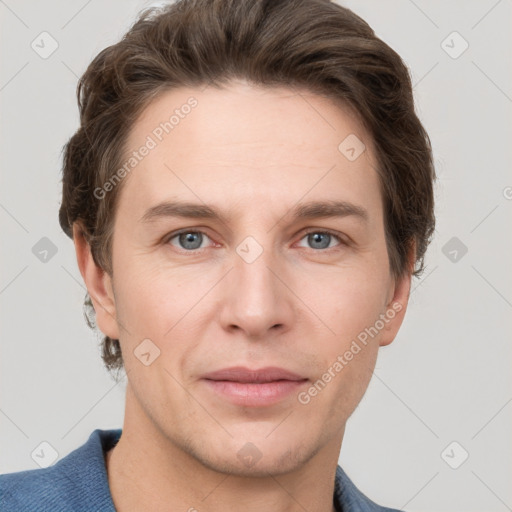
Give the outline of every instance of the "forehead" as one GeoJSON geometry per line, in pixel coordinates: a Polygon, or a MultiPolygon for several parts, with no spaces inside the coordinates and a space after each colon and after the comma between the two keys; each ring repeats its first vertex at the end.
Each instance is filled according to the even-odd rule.
{"type": "Polygon", "coordinates": [[[166,91],[150,103],[134,125],[127,140],[125,160],[134,152],[139,152],[137,163],[129,173],[122,195],[132,211],[140,211],[170,196],[222,205],[228,200],[240,207],[300,200],[306,194],[310,200],[317,196],[332,200],[349,199],[351,194],[379,202],[380,198],[375,195],[379,189],[374,160],[372,142],[351,110],[308,91],[281,87],[266,88],[241,82],[234,82],[224,88],[182,88],[166,91]],[[346,139],[358,150],[367,146],[359,158],[351,160],[342,152],[346,139]]]}

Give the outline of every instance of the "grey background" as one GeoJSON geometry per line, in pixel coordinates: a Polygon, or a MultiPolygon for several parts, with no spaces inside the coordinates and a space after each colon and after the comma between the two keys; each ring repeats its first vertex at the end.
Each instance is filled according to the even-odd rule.
{"type": "MultiPolygon", "coordinates": [[[[406,320],[395,342],[380,351],[374,377],[365,396],[348,423],[339,462],[362,491],[381,504],[411,511],[512,511],[512,397],[511,346],[512,274],[510,269],[512,190],[511,159],[512,131],[511,34],[512,4],[510,0],[433,1],[419,0],[356,0],[341,2],[366,19],[379,35],[402,56],[410,68],[414,82],[418,112],[432,139],[439,178],[436,190],[437,231],[427,255],[427,268],[421,280],[415,280],[406,320]],[[455,59],[450,55],[461,51],[464,40],[449,35],[456,30],[470,44],[467,50],[455,59]],[[462,450],[468,451],[469,458],[455,470],[448,466],[460,464],[462,450]],[[443,452],[454,441],[461,447],[443,452]],[[468,248],[463,256],[461,243],[468,248]]],[[[100,337],[87,328],[81,311],[85,290],[77,265],[72,241],[62,233],[57,218],[61,194],[61,148],[79,125],[75,96],[76,81],[99,50],[117,41],[149,1],[0,1],[1,37],[0,101],[1,147],[0,223],[2,232],[0,290],[1,338],[0,473],[39,467],[30,455],[44,441],[50,443],[61,458],[86,441],[93,429],[122,427],[125,378],[118,385],[103,368],[99,350],[100,337]],[[30,46],[43,30],[49,32],[60,46],[48,59],[42,59],[30,46]],[[42,263],[32,250],[43,236],[49,238],[58,252],[42,263]]]]}

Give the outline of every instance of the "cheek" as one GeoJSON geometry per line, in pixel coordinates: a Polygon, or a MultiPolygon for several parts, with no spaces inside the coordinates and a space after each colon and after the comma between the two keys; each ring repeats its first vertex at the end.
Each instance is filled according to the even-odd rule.
{"type": "Polygon", "coordinates": [[[212,299],[206,295],[218,279],[208,278],[198,279],[196,270],[186,271],[166,268],[165,265],[144,265],[141,260],[140,264],[123,267],[123,271],[118,274],[125,276],[116,288],[116,306],[118,317],[129,333],[124,332],[123,343],[132,348],[146,338],[153,340],[164,353],[184,351],[192,348],[181,343],[177,345],[172,343],[173,339],[200,340],[200,333],[202,326],[201,316],[209,310],[207,301],[212,299]]]}
{"type": "Polygon", "coordinates": [[[384,275],[363,268],[359,273],[351,269],[346,272],[340,272],[339,276],[331,276],[329,281],[323,289],[322,300],[322,308],[324,317],[338,340],[346,343],[355,338],[362,332],[374,324],[384,310],[387,289],[384,275]]]}
{"type": "Polygon", "coordinates": [[[320,389],[325,382],[329,388],[318,403],[322,403],[337,417],[348,417],[362,398],[370,382],[378,353],[380,332],[373,327],[383,311],[384,297],[384,287],[379,286],[375,276],[365,279],[345,280],[330,288],[328,296],[325,296],[326,306],[324,310],[326,321],[335,334],[323,337],[320,345],[322,365],[317,376],[322,382],[319,383],[320,389]]]}
{"type": "Polygon", "coordinates": [[[149,281],[144,279],[140,276],[129,279],[126,279],[125,283],[119,289],[119,297],[116,298],[116,306],[120,321],[124,322],[131,336],[135,338],[143,337],[162,336],[164,317],[163,312],[173,310],[168,308],[168,304],[163,303],[160,290],[149,281]]]}
{"type": "Polygon", "coordinates": [[[332,406],[345,414],[352,410],[362,397],[370,381],[378,353],[380,332],[373,327],[383,311],[385,285],[380,285],[376,275],[367,274],[367,278],[339,280],[339,284],[330,288],[328,296],[325,296],[326,306],[325,313],[326,322],[336,334],[323,337],[321,346],[323,366],[318,377],[325,382],[329,380],[333,382],[329,396],[336,401],[332,406]]]}

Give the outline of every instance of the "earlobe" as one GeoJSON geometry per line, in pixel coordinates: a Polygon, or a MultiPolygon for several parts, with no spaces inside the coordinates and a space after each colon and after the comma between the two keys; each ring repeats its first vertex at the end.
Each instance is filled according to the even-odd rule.
{"type": "Polygon", "coordinates": [[[381,346],[389,345],[395,338],[400,328],[404,318],[408,303],[411,280],[411,274],[405,274],[397,280],[393,297],[387,306],[384,315],[385,315],[386,323],[381,336],[379,344],[381,346]]]}
{"type": "Polygon", "coordinates": [[[394,291],[391,299],[386,306],[385,315],[387,321],[381,335],[379,343],[380,346],[387,346],[394,340],[402,324],[407,308],[411,289],[412,273],[414,268],[415,254],[415,244],[412,244],[408,259],[408,268],[400,277],[395,280],[394,291]]]}
{"type": "Polygon", "coordinates": [[[104,270],[95,263],[91,253],[90,246],[86,240],[81,227],[76,221],[73,226],[73,238],[78,265],[81,274],[86,286],[95,310],[96,323],[99,329],[106,335],[113,339],[119,339],[119,331],[116,319],[116,310],[111,278],[104,270]]]}

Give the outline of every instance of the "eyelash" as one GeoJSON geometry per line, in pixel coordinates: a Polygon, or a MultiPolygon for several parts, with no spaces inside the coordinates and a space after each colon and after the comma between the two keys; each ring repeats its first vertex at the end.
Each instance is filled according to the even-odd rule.
{"type": "MultiPolygon", "coordinates": [[[[313,228],[309,228],[302,236],[300,239],[301,240],[311,233],[327,234],[335,238],[339,242],[341,246],[347,246],[348,242],[344,239],[336,232],[329,230],[321,230],[313,228]]],[[[183,229],[172,233],[164,239],[164,244],[169,244],[171,240],[184,233],[200,233],[211,239],[206,232],[198,229],[183,229]]],[[[318,253],[327,253],[340,248],[339,246],[322,249],[314,249],[310,248],[311,251],[318,253]]],[[[177,248],[180,252],[194,254],[198,254],[207,248],[189,250],[177,248]]]]}

